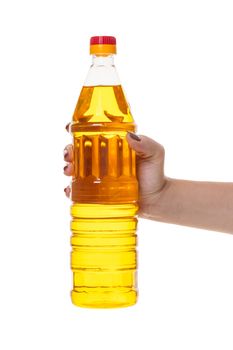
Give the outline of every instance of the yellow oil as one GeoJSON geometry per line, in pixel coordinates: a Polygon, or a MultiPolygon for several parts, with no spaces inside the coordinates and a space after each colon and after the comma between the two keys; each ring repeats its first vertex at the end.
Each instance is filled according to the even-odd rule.
{"type": "Polygon", "coordinates": [[[137,291],[136,270],[137,266],[136,249],[136,239],[138,187],[135,165],[135,153],[130,149],[126,140],[126,132],[135,130],[135,125],[122,89],[119,84],[118,86],[105,86],[83,87],[73,117],[71,131],[73,135],[74,155],[74,174],[72,180],[71,228],[72,232],[71,243],[72,247],[71,260],[71,266],[73,273],[73,289],[71,294],[73,303],[78,306],[97,308],[123,307],[135,304],[137,297],[137,291]]]}

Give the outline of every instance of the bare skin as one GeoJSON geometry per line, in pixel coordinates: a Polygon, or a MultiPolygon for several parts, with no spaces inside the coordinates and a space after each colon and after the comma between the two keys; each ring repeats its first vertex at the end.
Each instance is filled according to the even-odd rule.
{"type": "MultiPolygon", "coordinates": [[[[180,180],[170,178],[164,175],[164,164],[165,152],[163,146],[151,139],[145,136],[139,136],[128,133],[127,140],[131,148],[134,149],[137,155],[137,175],[139,183],[139,216],[145,218],[158,221],[199,228],[230,233],[233,233],[233,183],[207,182],[180,180]]],[[[72,145],[67,145],[64,151],[64,160],[68,163],[64,168],[64,175],[71,176],[73,172],[73,149],[72,145]]],[[[70,195],[70,189],[68,186],[64,191],[69,198],[70,195]]]]}

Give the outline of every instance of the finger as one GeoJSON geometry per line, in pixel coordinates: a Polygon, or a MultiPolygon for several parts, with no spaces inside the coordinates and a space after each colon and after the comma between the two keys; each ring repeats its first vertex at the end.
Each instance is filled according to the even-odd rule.
{"type": "Polygon", "coordinates": [[[72,176],[74,172],[74,167],[72,163],[68,163],[64,168],[64,174],[68,176],[72,176]]]}
{"type": "Polygon", "coordinates": [[[70,144],[66,146],[64,150],[64,160],[67,162],[72,162],[73,160],[73,146],[74,145],[70,144]]]}
{"type": "Polygon", "coordinates": [[[68,187],[64,188],[65,195],[69,198],[71,193],[71,189],[70,186],[66,186],[68,187]]]}
{"type": "Polygon", "coordinates": [[[129,132],[127,134],[127,140],[129,144],[130,147],[135,150],[136,154],[141,158],[153,158],[153,160],[158,159],[160,159],[164,157],[164,150],[163,146],[152,139],[146,136],[142,136],[142,135],[139,136],[133,133],[129,132]]]}

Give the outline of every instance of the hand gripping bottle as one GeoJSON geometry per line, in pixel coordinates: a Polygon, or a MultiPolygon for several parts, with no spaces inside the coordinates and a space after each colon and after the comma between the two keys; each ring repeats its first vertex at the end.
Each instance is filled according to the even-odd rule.
{"type": "Polygon", "coordinates": [[[129,306],[135,304],[137,297],[136,274],[136,239],[138,187],[135,170],[135,152],[130,149],[126,139],[127,131],[135,131],[135,124],[119,80],[114,64],[114,54],[116,54],[116,38],[107,36],[91,37],[90,44],[90,53],[92,57],[92,64],[88,73],[85,84],[82,89],[74,112],[70,130],[73,136],[74,156],[74,173],[72,179],[72,200],[71,213],[72,217],[71,226],[72,233],[71,242],[72,247],[71,260],[71,266],[73,273],[73,289],[71,293],[73,303],[78,306],[96,308],[109,308],[129,306]]]}

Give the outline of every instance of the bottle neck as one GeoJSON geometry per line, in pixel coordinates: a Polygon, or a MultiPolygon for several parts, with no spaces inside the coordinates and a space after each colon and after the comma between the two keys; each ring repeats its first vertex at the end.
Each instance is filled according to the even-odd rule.
{"type": "Polygon", "coordinates": [[[119,77],[118,76],[114,63],[114,54],[110,54],[105,56],[96,55],[92,55],[92,64],[89,70],[84,86],[111,86],[120,85],[119,77]]]}
{"type": "Polygon", "coordinates": [[[110,66],[114,66],[114,55],[112,54],[105,56],[100,56],[92,55],[92,66],[95,67],[104,66],[108,67],[110,66]]]}

